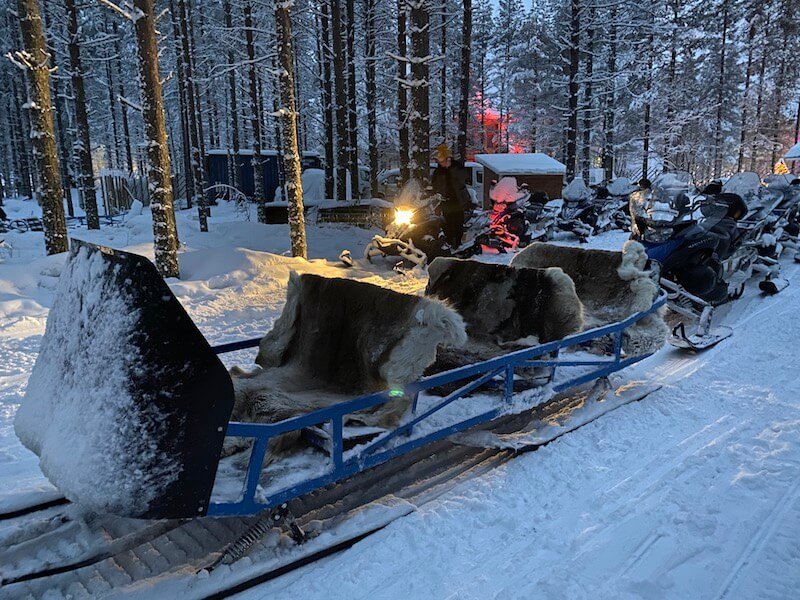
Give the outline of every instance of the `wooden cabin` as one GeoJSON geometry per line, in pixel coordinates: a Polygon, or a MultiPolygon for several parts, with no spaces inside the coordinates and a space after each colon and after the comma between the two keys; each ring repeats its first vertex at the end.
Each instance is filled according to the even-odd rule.
{"type": "Polygon", "coordinates": [[[531,192],[546,192],[550,199],[560,198],[562,194],[566,169],[565,165],[557,160],[543,153],[526,153],[522,154],[477,154],[474,159],[483,166],[483,205],[486,210],[492,206],[489,194],[492,184],[504,177],[515,177],[518,185],[526,184],[531,192]]]}

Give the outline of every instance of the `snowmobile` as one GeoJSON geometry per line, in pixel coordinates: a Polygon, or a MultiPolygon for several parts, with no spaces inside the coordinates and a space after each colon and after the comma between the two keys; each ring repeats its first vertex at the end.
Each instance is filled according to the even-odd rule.
{"type": "Polygon", "coordinates": [[[563,189],[563,199],[564,203],[558,224],[558,230],[572,232],[582,243],[586,243],[595,230],[594,225],[597,219],[596,207],[593,201],[593,192],[584,182],[581,177],[576,177],[563,189]]]}
{"type": "Polygon", "coordinates": [[[774,174],[765,178],[765,186],[770,192],[781,194],[781,200],[769,215],[759,248],[761,254],[777,260],[787,248],[795,251],[795,260],[800,262],[800,255],[797,251],[800,243],[800,179],[792,175],[784,175],[774,174]]]}
{"type": "MultiPolygon", "coordinates": [[[[721,189],[710,189],[692,199],[689,195],[690,174],[678,172],[662,174],[649,189],[642,189],[631,195],[632,239],[639,241],[645,246],[648,256],[658,265],[661,285],[668,291],[669,305],[676,313],[698,320],[694,334],[687,335],[684,323],[679,323],[673,330],[669,343],[681,348],[700,350],[711,347],[733,334],[729,327],[712,327],[712,315],[715,307],[741,296],[746,283],[756,271],[766,275],[759,288],[766,293],[775,295],[789,284],[778,276],[777,262],[760,257],[757,248],[758,237],[765,225],[772,203],[749,207],[739,194],[721,189]]],[[[736,190],[741,182],[736,178],[731,186],[736,190]]]]}
{"type": "MultiPolygon", "coordinates": [[[[418,267],[423,267],[437,256],[447,256],[451,254],[444,235],[444,219],[438,210],[442,197],[429,193],[423,194],[415,181],[409,181],[395,201],[394,217],[386,228],[386,236],[375,235],[365,250],[365,258],[370,262],[379,257],[397,257],[406,262],[418,267]]],[[[339,256],[347,266],[353,266],[348,254],[343,253],[339,256]]]]}
{"type": "Polygon", "coordinates": [[[609,183],[606,187],[610,200],[614,205],[612,220],[614,227],[621,230],[630,231],[631,221],[629,207],[630,195],[635,192],[638,188],[628,177],[618,177],[609,183]]]}
{"type": "Polygon", "coordinates": [[[220,592],[291,570],[365,537],[409,511],[369,512],[366,505],[382,498],[401,500],[399,507],[425,502],[410,492],[431,490],[492,457],[536,448],[655,390],[658,386],[627,384],[611,392],[608,376],[651,355],[664,341],[651,337],[667,298],[649,291],[642,306],[645,253],[600,252],[589,261],[576,249],[536,243],[518,255],[518,267],[445,259],[431,263],[435,281],[425,296],[399,293],[370,283],[306,274],[290,276],[284,310],[265,337],[211,347],[150,261],[142,256],[75,241],[63,269],[37,360],[14,424],[20,440],[40,457],[41,470],[72,503],[56,498],[14,510],[14,539],[0,551],[0,584],[9,596],[78,593],[102,579],[104,595],[127,590],[153,578],[204,571],[203,590],[220,592]],[[502,351],[497,356],[422,376],[442,345],[457,351],[469,334],[502,351]],[[275,528],[283,528],[294,541],[315,540],[294,548],[281,543],[275,556],[253,561],[247,569],[221,569],[246,555],[275,528]],[[392,408],[397,424],[354,439],[351,420],[360,421],[380,407],[392,408]],[[259,358],[274,356],[251,373],[226,369],[218,356],[259,347],[259,358]],[[250,399],[258,409],[271,401],[283,406],[296,402],[296,415],[272,421],[258,421],[247,411],[250,399]],[[513,383],[530,368],[547,368],[552,373],[544,387],[518,394],[513,383]],[[507,352],[497,339],[514,341],[534,334],[541,342],[507,352]],[[224,442],[246,440],[245,455],[222,456],[224,442]],[[582,267],[607,262],[602,283],[580,272],[582,267]],[[615,313],[608,317],[608,287],[616,277],[615,313]],[[584,306],[596,306],[603,321],[584,321],[584,306]],[[300,444],[303,450],[284,459],[278,457],[287,444],[300,444]],[[483,307],[500,302],[512,313],[488,314],[483,307]],[[430,391],[451,383],[459,387],[442,398],[430,391]],[[266,381],[255,396],[241,395],[247,385],[266,381]],[[324,396],[333,402],[308,412],[304,407],[324,396]],[[595,343],[609,351],[585,356],[584,346],[595,343]],[[112,562],[114,577],[97,575],[112,562]],[[151,560],[141,569],[142,548],[151,560]],[[360,513],[343,531],[336,528],[360,513]],[[543,423],[551,410],[559,418],[543,423]],[[527,252],[534,266],[521,260],[527,252]]]}
{"type": "Polygon", "coordinates": [[[550,200],[548,196],[545,192],[534,192],[531,196],[527,207],[525,213],[526,218],[529,223],[529,229],[530,241],[547,241],[551,239],[557,227],[559,218],[564,206],[563,199],[558,199],[550,200]]]}
{"type": "Polygon", "coordinates": [[[493,254],[504,253],[522,248],[528,245],[532,239],[529,230],[530,224],[528,220],[528,201],[531,195],[526,186],[519,187],[515,177],[504,177],[490,189],[490,198],[493,203],[488,215],[488,221],[486,229],[482,235],[477,236],[475,243],[482,253],[493,254]]]}

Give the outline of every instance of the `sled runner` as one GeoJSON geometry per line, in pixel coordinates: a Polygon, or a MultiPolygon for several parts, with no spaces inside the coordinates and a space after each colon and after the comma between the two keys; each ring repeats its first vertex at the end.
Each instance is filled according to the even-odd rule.
{"type": "MultiPolygon", "coordinates": [[[[283,357],[273,381],[278,382],[315,352],[317,322],[307,316],[334,297],[325,290],[337,289],[338,298],[347,286],[368,286],[359,282],[302,276],[296,280],[298,305],[290,306],[279,320],[295,323],[291,329],[277,327],[268,337],[211,348],[148,260],[133,254],[77,243],[66,265],[25,401],[14,425],[23,443],[39,454],[43,471],[71,501],[96,511],[146,519],[256,515],[456,434],[538,405],[557,394],[608,376],[649,355],[625,351],[625,336],[644,320],[658,315],[666,297],[652,297],[650,305],[615,322],[420,378],[413,369],[402,375],[390,361],[360,364],[376,384],[395,381],[399,384],[275,422],[229,422],[234,402],[232,379],[216,355],[259,346],[283,357]],[[272,442],[284,435],[300,436],[315,429],[327,439],[327,448],[312,465],[294,471],[276,463],[265,468],[264,461],[272,442]],[[247,439],[251,449],[238,491],[215,498],[211,493],[233,469],[230,459],[220,459],[223,437],[247,439]],[[399,402],[412,407],[395,426],[373,429],[362,439],[345,430],[347,423],[399,402]],[[552,370],[548,385],[515,395],[513,381],[520,371],[540,367],[552,370]],[[584,345],[599,340],[612,340],[609,355],[586,354],[584,345]],[[309,344],[301,357],[284,336],[303,335],[309,344]],[[464,399],[490,381],[500,390],[464,399]],[[457,389],[441,397],[429,392],[447,384],[457,389]]],[[[439,342],[457,344],[459,333],[441,334],[441,320],[453,320],[436,301],[379,289],[380,293],[396,295],[413,330],[399,329],[385,353],[439,332],[439,342]],[[420,312],[427,310],[437,317],[427,322],[420,312]]],[[[305,365],[318,375],[326,365],[305,365]]],[[[355,348],[364,331],[351,337],[355,348]]],[[[372,327],[368,319],[355,327],[372,327]]],[[[360,287],[351,297],[360,298],[360,287]]]]}

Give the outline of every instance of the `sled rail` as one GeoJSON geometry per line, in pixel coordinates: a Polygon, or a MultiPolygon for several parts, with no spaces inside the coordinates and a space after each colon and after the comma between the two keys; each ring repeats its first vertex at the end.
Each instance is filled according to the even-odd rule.
{"type": "MultiPolygon", "coordinates": [[[[667,302],[667,294],[662,290],[651,306],[620,321],[568,336],[564,338],[423,378],[404,387],[358,397],[323,409],[274,423],[252,423],[230,422],[227,427],[226,436],[253,439],[253,445],[244,479],[242,494],[237,501],[209,503],[208,516],[238,516],[256,514],[376,466],[421,447],[513,412],[515,396],[513,385],[515,371],[519,368],[545,367],[552,369],[550,380],[559,368],[582,367],[588,369],[548,386],[552,393],[564,392],[621,370],[646,358],[653,353],[623,357],[623,335],[628,328],[661,309],[667,302]],[[326,473],[269,494],[262,502],[257,497],[263,462],[270,440],[282,434],[295,432],[327,422],[331,422],[331,469],[326,473]],[[365,445],[350,451],[345,450],[343,430],[346,417],[356,412],[389,402],[400,397],[413,398],[412,418],[365,445]],[[449,405],[464,398],[476,389],[496,379],[502,383],[502,402],[500,406],[391,446],[390,442],[411,436],[415,428],[449,405]],[[560,357],[561,350],[582,347],[585,343],[610,340],[612,351],[605,358],[560,357]],[[449,394],[421,414],[415,414],[420,393],[456,382],[466,382],[460,388],[449,394]]],[[[220,345],[212,348],[217,355],[258,346],[260,339],[256,339],[220,345]]]]}

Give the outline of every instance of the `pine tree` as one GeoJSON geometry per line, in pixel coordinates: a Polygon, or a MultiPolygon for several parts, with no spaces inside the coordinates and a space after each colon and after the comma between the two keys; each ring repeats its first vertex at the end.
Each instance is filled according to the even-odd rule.
{"type": "Polygon", "coordinates": [[[30,112],[32,145],[40,184],[39,199],[42,209],[46,254],[53,254],[67,251],[68,245],[60,172],[57,156],[50,91],[50,59],[45,40],[42,21],[37,0],[17,0],[17,11],[24,49],[14,55],[13,60],[27,71],[29,98],[26,104],[30,112]]]}
{"type": "Polygon", "coordinates": [[[92,162],[87,103],[85,88],[79,36],[78,11],[74,0],[65,0],[65,7],[68,19],[68,47],[70,59],[71,78],[74,97],[75,120],[77,128],[77,135],[74,148],[77,159],[78,171],[78,181],[86,215],[88,229],[100,229],[92,162]]]}
{"type": "Polygon", "coordinates": [[[275,16],[277,25],[277,37],[279,69],[280,110],[281,138],[283,142],[282,152],[285,177],[285,186],[288,205],[288,215],[292,255],[296,257],[306,258],[307,254],[299,148],[298,144],[295,91],[293,72],[292,32],[290,11],[293,5],[293,0],[277,0],[275,16]]]}
{"type": "Polygon", "coordinates": [[[137,43],[142,111],[148,166],[148,175],[150,190],[150,205],[153,221],[155,256],[156,266],[163,277],[179,277],[177,251],[179,244],[173,204],[173,193],[170,172],[170,157],[168,147],[163,102],[162,84],[159,73],[158,54],[158,41],[155,29],[154,0],[133,0],[135,12],[133,20],[137,43]]]}

